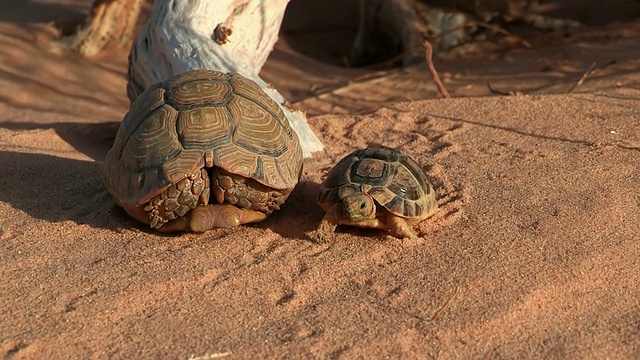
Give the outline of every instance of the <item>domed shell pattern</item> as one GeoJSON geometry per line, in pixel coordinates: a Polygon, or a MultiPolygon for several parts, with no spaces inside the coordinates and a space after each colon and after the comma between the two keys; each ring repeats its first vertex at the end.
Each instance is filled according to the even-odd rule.
{"type": "Polygon", "coordinates": [[[320,188],[319,203],[323,205],[333,204],[354,193],[366,193],[372,196],[376,202],[395,215],[406,218],[417,219],[425,218],[435,211],[436,203],[435,192],[431,184],[418,164],[412,159],[398,150],[384,146],[373,146],[365,149],[357,150],[341,159],[330,172],[320,188]]]}
{"type": "Polygon", "coordinates": [[[269,187],[280,190],[291,189],[296,185],[300,177],[302,165],[302,152],[297,135],[292,129],[281,108],[254,82],[240,75],[207,70],[196,70],[179,75],[150,87],[137,97],[120,125],[112,149],[108,152],[105,162],[105,182],[108,189],[120,203],[142,204],[169,187],[192,174],[200,168],[216,166],[234,174],[253,179],[269,187]]]}

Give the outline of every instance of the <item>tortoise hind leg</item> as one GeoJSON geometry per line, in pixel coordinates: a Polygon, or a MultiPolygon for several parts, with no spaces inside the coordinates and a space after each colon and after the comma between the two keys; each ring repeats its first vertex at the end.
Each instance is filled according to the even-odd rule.
{"type": "Polygon", "coordinates": [[[248,179],[239,175],[233,174],[216,167],[212,169],[211,183],[211,188],[218,202],[232,204],[245,209],[249,209],[270,215],[275,210],[279,210],[282,205],[290,193],[290,190],[282,191],[270,188],[252,179],[248,179]]]}
{"type": "Polygon", "coordinates": [[[147,202],[141,205],[137,204],[119,203],[120,206],[131,216],[137,220],[148,225],[152,228],[162,231],[173,231],[164,229],[163,228],[166,224],[182,217],[191,210],[200,205],[205,205],[209,203],[210,189],[210,183],[208,174],[205,169],[199,169],[191,175],[179,181],[152,198],[147,202]]]}
{"type": "MultiPolygon", "coordinates": [[[[239,177],[232,178],[231,194],[226,194],[226,198],[235,196],[241,200],[233,204],[224,203],[218,204],[209,204],[210,184],[209,174],[206,169],[201,169],[188,178],[171,187],[157,197],[163,200],[153,198],[147,207],[153,228],[155,218],[160,218],[155,228],[162,232],[186,231],[203,232],[216,228],[229,228],[252,222],[263,221],[271,211],[265,212],[255,210],[264,209],[271,193],[282,196],[279,192],[259,191],[250,186],[245,186],[246,179],[239,177]],[[251,208],[243,208],[238,206],[246,205],[247,200],[264,199],[262,204],[257,203],[251,208]],[[149,205],[159,203],[155,208],[149,205]],[[180,184],[185,180],[187,184],[180,184]]],[[[218,188],[218,179],[214,178],[217,184],[213,186],[214,193],[218,188]]]]}
{"type": "Polygon", "coordinates": [[[208,174],[206,169],[199,169],[191,175],[172,185],[161,193],[149,200],[143,209],[147,214],[146,222],[153,228],[160,229],[166,224],[171,221],[182,217],[190,211],[201,205],[205,205],[209,203],[210,189],[210,183],[208,174]]]}

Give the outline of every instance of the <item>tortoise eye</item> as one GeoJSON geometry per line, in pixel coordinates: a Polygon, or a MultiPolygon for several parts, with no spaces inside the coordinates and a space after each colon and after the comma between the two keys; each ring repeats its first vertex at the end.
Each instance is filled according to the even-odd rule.
{"type": "Polygon", "coordinates": [[[366,204],[365,202],[361,202],[360,206],[360,210],[361,208],[362,210],[366,208],[366,204]]]}

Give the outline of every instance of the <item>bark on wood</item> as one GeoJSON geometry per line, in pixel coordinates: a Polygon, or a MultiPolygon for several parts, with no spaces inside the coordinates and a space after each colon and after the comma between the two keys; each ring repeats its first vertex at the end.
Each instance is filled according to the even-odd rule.
{"type": "Polygon", "coordinates": [[[87,57],[91,57],[96,55],[106,48],[113,46],[125,46],[129,44],[134,34],[135,26],[144,0],[95,0],[89,17],[85,25],[74,34],[62,41],[74,52],[87,57]]]}
{"type": "Polygon", "coordinates": [[[127,92],[131,101],[150,85],[186,71],[204,69],[239,73],[255,81],[277,102],[281,105],[293,128],[299,136],[305,157],[316,151],[322,150],[323,146],[309,126],[303,113],[289,109],[283,96],[261,79],[258,74],[277,40],[279,30],[288,0],[272,0],[268,2],[261,0],[165,0],[155,1],[149,17],[135,40],[130,54],[127,92]]]}

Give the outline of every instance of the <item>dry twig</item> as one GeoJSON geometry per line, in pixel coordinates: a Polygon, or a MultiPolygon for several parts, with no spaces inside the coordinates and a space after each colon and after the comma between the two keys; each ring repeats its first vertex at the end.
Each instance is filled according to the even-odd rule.
{"type": "Polygon", "coordinates": [[[426,47],[425,55],[425,59],[430,72],[433,79],[439,91],[444,98],[450,98],[450,95],[444,86],[435,68],[432,60],[433,48],[431,44],[425,39],[422,44],[426,47]]]}
{"type": "Polygon", "coordinates": [[[572,92],[576,87],[580,86],[593,71],[595,69],[596,65],[595,61],[581,77],[578,81],[578,82],[573,85],[568,91],[568,93],[572,92]]]}
{"type": "Polygon", "coordinates": [[[448,307],[450,303],[457,294],[459,291],[459,286],[457,286],[456,289],[452,295],[438,311],[434,314],[430,320],[430,323],[433,323],[442,312],[448,307]]]}

